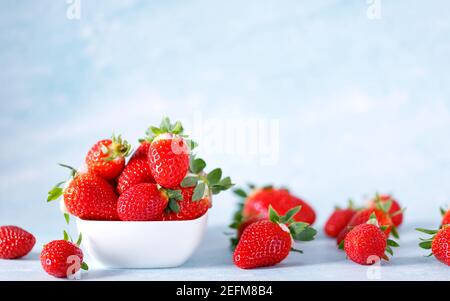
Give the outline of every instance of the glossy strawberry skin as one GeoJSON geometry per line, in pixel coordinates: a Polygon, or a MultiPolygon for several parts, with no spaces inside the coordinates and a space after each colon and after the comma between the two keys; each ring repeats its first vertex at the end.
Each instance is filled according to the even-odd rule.
{"type": "Polygon", "coordinates": [[[242,236],[247,227],[256,222],[263,220],[264,219],[258,218],[250,218],[243,221],[243,222],[239,224],[237,231],[237,238],[239,241],[242,236]]]}
{"type": "Polygon", "coordinates": [[[141,183],[130,188],[123,193],[119,198],[117,205],[117,210],[119,217],[122,221],[147,221],[162,220],[164,212],[168,204],[168,198],[165,192],[158,190],[157,184],[147,183],[141,183]]]}
{"type": "Polygon", "coordinates": [[[89,220],[118,220],[117,211],[117,196],[113,187],[104,179],[92,173],[77,174],[74,179],[70,182],[68,186],[64,191],[64,202],[67,209],[70,213],[82,219],[89,220]]]}
{"type": "Polygon", "coordinates": [[[184,199],[179,201],[178,200],[179,210],[178,214],[172,211],[165,213],[164,220],[172,221],[181,220],[193,220],[201,217],[208,211],[211,206],[210,198],[206,197],[201,199],[197,201],[192,201],[194,187],[182,188],[184,187],[179,187],[174,190],[180,190],[184,199]]]}
{"type": "Polygon", "coordinates": [[[295,221],[309,223],[311,226],[315,221],[316,215],[312,207],[303,200],[293,195],[286,189],[276,189],[271,188],[267,189],[263,189],[257,190],[250,195],[245,202],[243,211],[243,215],[246,219],[253,218],[260,218],[267,219],[269,204],[281,215],[283,215],[290,209],[299,205],[303,208],[294,217],[295,221]]]}
{"type": "Polygon", "coordinates": [[[96,174],[101,177],[107,180],[112,180],[119,176],[125,166],[125,157],[118,157],[111,161],[104,160],[110,156],[102,152],[102,146],[107,148],[111,146],[113,140],[107,139],[103,140],[99,141],[89,150],[87,155],[85,161],[88,167],[89,172],[96,174]]]}
{"type": "Polygon", "coordinates": [[[387,246],[387,235],[376,226],[371,224],[362,224],[357,226],[347,234],[344,245],[344,249],[349,259],[361,265],[372,265],[384,258],[384,254],[387,246]]]}
{"type": "Polygon", "coordinates": [[[153,177],[150,169],[150,165],[148,155],[150,143],[144,141],[138,148],[131,158],[121,174],[118,179],[117,190],[118,193],[121,194],[131,187],[141,183],[156,183],[153,177]]]}
{"type": "MultiPolygon", "coordinates": [[[[380,195],[379,198],[382,203],[384,203],[390,200],[392,200],[392,204],[390,210],[387,212],[391,215],[401,210],[402,208],[397,200],[395,200],[392,196],[388,195],[380,195]]],[[[403,213],[399,213],[401,214],[395,214],[397,215],[391,217],[393,224],[397,227],[399,227],[403,222],[403,213]]],[[[373,200],[371,203],[371,207],[375,207],[375,203],[373,200]]]]}
{"type": "Polygon", "coordinates": [[[289,232],[284,231],[281,226],[268,220],[264,220],[253,223],[246,228],[241,237],[233,255],[233,260],[236,266],[243,269],[249,269],[276,265],[282,261],[288,256],[292,246],[292,238],[289,232]]]}
{"type": "Polygon", "coordinates": [[[68,241],[62,240],[56,240],[49,243],[44,246],[40,256],[41,265],[46,272],[51,275],[58,278],[63,278],[67,277],[68,272],[74,274],[80,270],[81,265],[83,262],[83,254],[80,248],[75,244],[68,241]],[[77,256],[79,260],[79,266],[75,263],[74,265],[74,260],[70,260],[69,256],[77,256]]]}
{"type": "Polygon", "coordinates": [[[355,227],[359,225],[364,224],[369,220],[372,213],[375,213],[378,223],[382,226],[387,226],[387,230],[386,228],[385,233],[388,237],[392,229],[393,223],[389,215],[381,210],[374,208],[369,208],[357,212],[352,218],[348,224],[339,234],[337,238],[337,244],[339,245],[345,238],[348,233],[355,227]]]}
{"type": "Polygon", "coordinates": [[[324,231],[329,237],[336,238],[339,234],[348,224],[356,212],[354,209],[336,209],[332,214],[327,221],[324,227],[324,231]]]}
{"type": "Polygon", "coordinates": [[[155,139],[151,144],[149,150],[149,155],[150,167],[153,177],[158,184],[166,188],[173,188],[178,187],[188,172],[189,166],[189,150],[184,140],[175,136],[168,136],[165,138],[155,139]]]}
{"type": "Polygon", "coordinates": [[[0,259],[15,259],[23,257],[27,255],[31,251],[35,244],[36,240],[34,236],[30,233],[19,227],[15,226],[0,226],[0,259]]]}
{"type": "Polygon", "coordinates": [[[434,238],[432,244],[432,252],[433,254],[438,260],[447,265],[450,266],[450,227],[445,227],[438,231],[438,232],[434,238]]]}
{"type": "Polygon", "coordinates": [[[444,214],[443,219],[441,224],[443,225],[447,225],[450,224],[450,210],[449,210],[444,214]]]}

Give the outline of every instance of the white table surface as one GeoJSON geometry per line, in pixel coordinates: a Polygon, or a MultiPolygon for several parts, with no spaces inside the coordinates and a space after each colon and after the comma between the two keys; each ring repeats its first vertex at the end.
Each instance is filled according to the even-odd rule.
{"type": "MultiPolygon", "coordinates": [[[[90,271],[82,274],[82,280],[246,280],[343,280],[372,281],[377,279],[367,277],[368,273],[372,275],[380,275],[379,279],[388,281],[395,280],[450,280],[450,267],[440,263],[436,259],[423,257],[427,252],[418,248],[417,244],[420,234],[414,231],[415,225],[404,225],[401,230],[401,247],[395,250],[395,257],[389,262],[382,263],[381,267],[370,268],[358,265],[346,259],[345,253],[336,249],[334,241],[327,238],[320,233],[315,241],[308,243],[303,243],[297,246],[304,250],[304,254],[291,253],[287,259],[276,267],[250,270],[240,270],[233,265],[228,243],[228,238],[223,234],[229,230],[224,226],[211,225],[208,229],[205,239],[196,253],[186,264],[179,268],[146,270],[113,270],[103,269],[87,257],[87,261],[90,265],[90,271]]],[[[37,244],[33,252],[23,259],[19,260],[0,260],[0,280],[58,280],[44,273],[40,265],[39,258],[39,245],[37,244]]]]}

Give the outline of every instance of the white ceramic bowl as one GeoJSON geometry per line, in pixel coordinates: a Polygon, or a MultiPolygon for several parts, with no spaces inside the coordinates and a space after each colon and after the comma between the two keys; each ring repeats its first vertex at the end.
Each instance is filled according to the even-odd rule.
{"type": "Polygon", "coordinates": [[[140,222],[108,221],[90,221],[77,218],[76,222],[78,229],[83,235],[82,245],[91,257],[103,266],[111,268],[167,268],[180,266],[186,262],[193,254],[201,242],[205,232],[208,219],[207,214],[195,220],[187,221],[162,221],[140,222]]]}

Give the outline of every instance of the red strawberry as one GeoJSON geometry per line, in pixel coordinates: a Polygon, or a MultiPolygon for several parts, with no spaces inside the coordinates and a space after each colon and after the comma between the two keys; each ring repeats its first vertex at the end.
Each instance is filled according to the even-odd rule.
{"type": "Polygon", "coordinates": [[[330,237],[337,237],[339,234],[348,224],[357,211],[353,207],[351,203],[348,208],[344,209],[337,208],[332,214],[327,221],[324,227],[325,233],[330,237]]]}
{"type": "Polygon", "coordinates": [[[341,231],[337,237],[337,244],[340,245],[345,238],[347,234],[355,227],[359,225],[364,224],[369,220],[372,214],[375,214],[377,219],[379,223],[384,229],[385,233],[388,237],[392,230],[395,238],[399,236],[398,235],[393,224],[392,220],[386,212],[376,208],[369,208],[360,211],[355,214],[350,221],[346,227],[341,231]]]}
{"type": "Polygon", "coordinates": [[[289,210],[285,216],[281,217],[269,206],[270,216],[270,220],[264,220],[252,223],[245,229],[233,255],[233,260],[236,266],[243,269],[250,269],[259,267],[272,266],[277,264],[284,260],[292,249],[293,242],[293,238],[299,238],[305,232],[310,232],[307,240],[312,240],[316,232],[306,224],[295,222],[292,217],[300,210],[300,206],[289,210]]]}
{"type": "Polygon", "coordinates": [[[170,204],[170,210],[166,212],[164,219],[167,220],[191,220],[196,219],[204,215],[208,210],[211,206],[210,196],[204,196],[199,200],[193,202],[194,187],[188,187],[184,188],[182,187],[176,188],[181,191],[182,196],[182,200],[170,204]]]}
{"type": "Polygon", "coordinates": [[[397,200],[395,200],[392,196],[385,194],[383,195],[378,195],[372,200],[371,201],[370,207],[376,207],[378,202],[382,204],[386,204],[389,202],[391,202],[390,208],[388,212],[390,216],[395,227],[399,227],[402,224],[403,220],[403,212],[404,210],[400,205],[397,200]]]}
{"type": "Polygon", "coordinates": [[[179,121],[172,125],[166,116],[162,122],[160,128],[151,127],[147,133],[148,137],[147,140],[151,143],[148,152],[151,173],[158,184],[166,188],[173,188],[178,187],[186,175],[189,169],[189,158],[190,150],[182,135],[184,129],[179,121]]]}
{"type": "Polygon", "coordinates": [[[116,137],[113,135],[112,139],[107,139],[99,141],[90,149],[86,157],[86,163],[90,172],[94,173],[107,180],[113,180],[121,173],[125,165],[125,158],[129,153],[131,147],[126,140],[122,140],[121,136],[116,137]]]}
{"type": "Polygon", "coordinates": [[[259,218],[268,218],[268,209],[270,205],[278,212],[281,214],[285,214],[289,209],[297,206],[301,206],[300,212],[294,216],[295,221],[304,222],[309,224],[313,224],[316,218],[316,215],[313,209],[303,200],[293,195],[286,189],[277,189],[270,187],[265,187],[267,188],[258,189],[250,194],[245,201],[242,214],[245,219],[254,217],[259,218]]]}
{"type": "Polygon", "coordinates": [[[392,254],[392,250],[390,247],[396,247],[399,245],[395,242],[387,239],[387,236],[379,227],[374,213],[371,218],[367,223],[358,225],[349,232],[346,237],[345,240],[344,248],[348,258],[357,263],[363,265],[372,265],[378,262],[382,259],[389,260],[385,253],[386,251],[392,254]]]}
{"type": "Polygon", "coordinates": [[[104,179],[92,173],[79,173],[71,167],[66,165],[60,165],[71,169],[73,179],[68,182],[65,189],[59,187],[64,183],[60,183],[53,188],[49,193],[47,201],[52,201],[58,199],[62,194],[63,196],[65,206],[68,212],[82,219],[89,220],[118,220],[117,209],[117,196],[112,186],[104,179]]]}
{"type": "MultiPolygon", "coordinates": [[[[63,278],[76,274],[80,269],[87,270],[88,268],[87,264],[83,262],[83,253],[79,246],[81,242],[81,234],[77,244],[76,244],[66,240],[55,240],[45,245],[44,246],[40,256],[41,265],[46,272],[54,277],[63,278]]],[[[67,239],[67,235],[65,232],[65,239],[67,239]]]]}
{"type": "Polygon", "coordinates": [[[129,188],[135,185],[142,183],[154,183],[155,181],[152,176],[150,168],[148,155],[150,143],[143,141],[132,157],[121,174],[118,179],[117,191],[120,195],[129,188]]]}
{"type": "Polygon", "coordinates": [[[247,227],[256,222],[264,220],[260,218],[251,218],[246,220],[245,220],[241,223],[239,225],[237,229],[237,239],[240,240],[244,231],[245,231],[247,227]]]}
{"type": "Polygon", "coordinates": [[[434,255],[438,260],[447,265],[450,266],[450,226],[445,225],[439,230],[428,230],[419,228],[415,230],[428,234],[433,235],[430,239],[422,240],[419,246],[425,249],[431,249],[431,254],[429,255],[434,255]]]}
{"type": "Polygon", "coordinates": [[[21,228],[16,226],[0,226],[0,259],[15,259],[23,257],[27,255],[31,251],[35,244],[36,240],[34,236],[28,232],[21,228]]]}
{"type": "Polygon", "coordinates": [[[169,193],[163,190],[159,190],[157,184],[147,183],[141,183],[130,188],[123,193],[119,198],[117,206],[118,215],[122,221],[143,221],[162,220],[164,212],[169,202],[169,193]]]}
{"type": "Polygon", "coordinates": [[[450,210],[445,211],[442,207],[441,209],[441,211],[443,218],[441,224],[442,225],[449,225],[450,223],[450,210]]]}

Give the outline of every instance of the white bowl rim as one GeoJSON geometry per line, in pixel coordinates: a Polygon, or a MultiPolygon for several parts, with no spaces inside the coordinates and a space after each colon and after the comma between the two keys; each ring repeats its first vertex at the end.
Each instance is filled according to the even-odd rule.
{"type": "Polygon", "coordinates": [[[199,221],[202,219],[206,218],[208,216],[208,212],[206,212],[206,213],[196,219],[190,220],[185,220],[165,221],[120,221],[122,220],[116,221],[95,220],[85,220],[78,217],[76,217],[77,224],[79,222],[84,223],[88,223],[117,224],[147,224],[166,224],[170,223],[171,224],[175,223],[180,224],[191,223],[199,221]]]}

